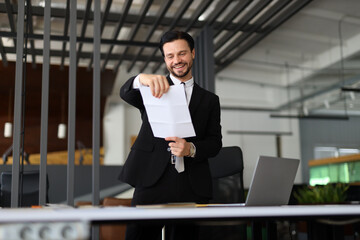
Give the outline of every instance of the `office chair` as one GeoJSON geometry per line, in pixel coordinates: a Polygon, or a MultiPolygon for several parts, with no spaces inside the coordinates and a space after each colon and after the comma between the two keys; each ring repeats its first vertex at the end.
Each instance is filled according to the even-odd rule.
{"type": "Polygon", "coordinates": [[[217,156],[209,159],[209,164],[211,173],[213,180],[213,198],[210,203],[241,203],[245,202],[244,186],[243,179],[243,169],[244,169],[242,152],[240,148],[236,146],[230,147],[223,147],[220,151],[217,156]]]}
{"type": "MultiPolygon", "coordinates": [[[[209,164],[213,182],[213,197],[210,201],[210,203],[241,203],[245,202],[245,197],[243,179],[243,168],[244,170],[242,150],[236,146],[232,146],[230,147],[223,147],[220,151],[217,156],[209,159],[209,164]]],[[[207,240],[215,240],[219,239],[223,240],[246,239],[246,224],[234,224],[236,225],[216,226],[202,226],[200,229],[200,239],[207,240]]]]}
{"type": "MultiPolygon", "coordinates": [[[[23,188],[21,200],[20,205],[22,207],[29,207],[33,205],[39,205],[39,171],[26,171],[22,173],[24,174],[20,174],[20,182],[21,180],[21,175],[23,179],[23,188]]],[[[1,201],[2,207],[11,207],[11,192],[12,172],[7,171],[1,173],[0,183],[1,185],[1,201]]],[[[48,181],[48,176],[47,179],[47,191],[49,186],[48,181]]],[[[46,200],[48,203],[48,196],[46,192],[46,200]]]]}

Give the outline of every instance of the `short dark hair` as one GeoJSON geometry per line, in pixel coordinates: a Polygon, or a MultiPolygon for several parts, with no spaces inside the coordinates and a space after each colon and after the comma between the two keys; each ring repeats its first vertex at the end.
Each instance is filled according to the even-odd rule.
{"type": "Polygon", "coordinates": [[[194,49],[194,41],[192,37],[186,32],[180,31],[167,31],[161,38],[159,48],[163,56],[164,56],[163,47],[164,44],[170,42],[181,39],[186,40],[189,46],[191,51],[194,49]]]}

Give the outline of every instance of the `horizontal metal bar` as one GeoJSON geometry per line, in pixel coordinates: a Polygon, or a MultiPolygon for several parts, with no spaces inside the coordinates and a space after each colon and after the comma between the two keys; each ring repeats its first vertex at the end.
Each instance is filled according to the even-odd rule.
{"type": "MultiPolygon", "coordinates": [[[[138,46],[145,47],[158,48],[158,43],[145,42],[135,41],[120,40],[106,39],[101,39],[101,44],[119,45],[132,46],[138,46]]],[[[68,36],[56,35],[51,35],[50,38],[51,41],[69,41],[69,37],[68,36]]],[[[30,39],[35,39],[42,40],[43,38],[43,34],[24,34],[24,37],[30,39]]],[[[5,31],[0,31],[0,37],[16,38],[16,33],[9,32],[5,31]]],[[[87,37],[78,37],[76,42],[87,43],[93,43],[93,38],[87,37]]]]}
{"type": "Polygon", "coordinates": [[[256,107],[234,106],[221,106],[221,110],[238,111],[257,111],[272,112],[277,110],[273,108],[264,108],[256,107]]]}
{"type": "Polygon", "coordinates": [[[242,131],[234,130],[230,130],[226,132],[229,134],[234,134],[251,135],[272,135],[276,136],[281,135],[285,135],[289,136],[292,135],[292,132],[285,132],[261,131],[242,131]]]}
{"type": "MultiPolygon", "coordinates": [[[[62,50],[50,50],[50,56],[53,57],[61,57],[62,55],[62,50]]],[[[16,48],[14,47],[4,47],[4,51],[8,54],[15,54],[16,52],[16,48]]],[[[82,52],[80,55],[81,58],[85,58],[89,59],[92,55],[94,53],[90,52],[82,52]]],[[[109,58],[109,60],[118,60],[120,56],[120,54],[111,54],[109,58]]],[[[129,54],[124,57],[124,60],[130,61],[134,58],[134,54],[129,54]]],[[[35,49],[34,51],[35,55],[37,55],[42,56],[43,52],[43,49],[35,49]]],[[[147,61],[147,57],[145,56],[141,56],[137,59],[140,61],[144,61],[143,62],[147,61]]],[[[157,62],[162,60],[164,58],[160,57],[155,57],[154,56],[153,61],[157,62]]],[[[101,59],[105,59],[106,55],[107,54],[103,53],[101,55],[101,59]]],[[[69,51],[65,51],[65,57],[69,57],[69,51]]],[[[29,55],[30,51],[28,48],[27,52],[29,55]]]]}
{"type": "MultiPolygon", "coordinates": [[[[102,199],[106,197],[114,197],[131,189],[133,188],[129,185],[125,183],[120,183],[119,185],[106,188],[101,190],[100,193],[100,199],[102,199]]],[[[85,194],[77,197],[76,196],[74,202],[87,201],[89,201],[89,203],[92,199],[92,195],[91,193],[87,193],[89,194],[85,194]]],[[[60,203],[62,204],[66,204],[66,201],[64,201],[60,203]]]]}
{"type": "Polygon", "coordinates": [[[342,91],[355,92],[360,92],[360,88],[356,88],[346,87],[342,87],[341,89],[342,91]]]}
{"type": "MultiPolygon", "coordinates": [[[[51,18],[66,18],[66,8],[62,8],[52,7],[51,12],[51,18]]],[[[118,23],[118,22],[122,15],[121,13],[109,12],[106,19],[108,23],[118,23]]],[[[32,6],[33,16],[37,16],[44,17],[44,8],[39,6],[32,6]]],[[[128,14],[125,20],[125,24],[133,24],[137,22],[139,15],[133,14],[128,14]]],[[[160,25],[164,27],[169,27],[175,18],[169,17],[165,17],[160,21],[160,25]]],[[[157,16],[146,16],[142,24],[152,26],[156,20],[157,16]]],[[[192,21],[189,19],[180,19],[177,22],[177,26],[181,28],[186,26],[192,21]]],[[[202,29],[207,23],[207,21],[197,21],[193,26],[193,28],[202,29]]],[[[85,10],[79,9],[77,11],[77,20],[83,20],[85,17],[85,10]]],[[[0,13],[7,13],[5,3],[0,3],[0,13]]],[[[229,23],[224,29],[226,30],[230,30],[234,29],[237,25],[233,23],[229,23]]],[[[218,29],[222,24],[221,22],[216,22],[212,25],[214,29],[218,29]]],[[[13,14],[17,14],[17,5],[12,3],[13,14]]],[[[89,20],[93,22],[94,16],[93,10],[89,14],[89,20]]]]}
{"type": "Polygon", "coordinates": [[[316,115],[287,115],[275,114],[271,114],[270,117],[273,118],[291,118],[306,119],[310,119],[327,120],[349,120],[349,116],[348,116],[344,114],[343,116],[335,115],[325,115],[320,114],[316,115]]]}

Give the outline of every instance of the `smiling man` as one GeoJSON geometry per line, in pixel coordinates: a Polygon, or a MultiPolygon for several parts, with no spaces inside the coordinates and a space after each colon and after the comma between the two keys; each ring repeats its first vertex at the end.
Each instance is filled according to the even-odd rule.
{"type": "MultiPolygon", "coordinates": [[[[119,177],[121,181],[128,183],[135,188],[132,205],[160,204],[182,202],[207,203],[212,196],[211,176],[207,159],[216,155],[222,147],[222,140],[220,120],[220,105],[218,96],[202,88],[194,82],[192,74],[192,67],[195,56],[194,40],[188,33],[176,31],[169,31],[162,36],[159,47],[169,72],[169,76],[146,74],[140,74],[131,78],[121,87],[120,96],[128,103],[140,110],[142,121],[142,125],[137,138],[122,169],[119,177]],[[176,136],[171,136],[164,139],[154,137],[148,119],[139,89],[140,85],[149,87],[154,97],[160,98],[168,92],[170,85],[184,83],[184,88],[196,136],[189,138],[180,138],[176,136]]],[[[161,230],[162,226],[156,225],[129,224],[127,228],[126,240],[143,239],[149,240],[161,239],[161,230]]],[[[167,226],[170,239],[189,240],[198,238],[198,231],[195,226],[187,225],[167,226]]]]}

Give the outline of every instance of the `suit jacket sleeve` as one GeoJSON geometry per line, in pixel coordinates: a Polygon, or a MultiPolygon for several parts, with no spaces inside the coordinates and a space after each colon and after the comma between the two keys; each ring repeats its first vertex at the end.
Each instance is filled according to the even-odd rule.
{"type": "Polygon", "coordinates": [[[125,101],[131,105],[139,109],[140,110],[144,110],[145,108],[142,99],[139,89],[133,89],[133,82],[136,76],[134,77],[132,77],[121,87],[120,92],[120,97],[125,101]]]}

